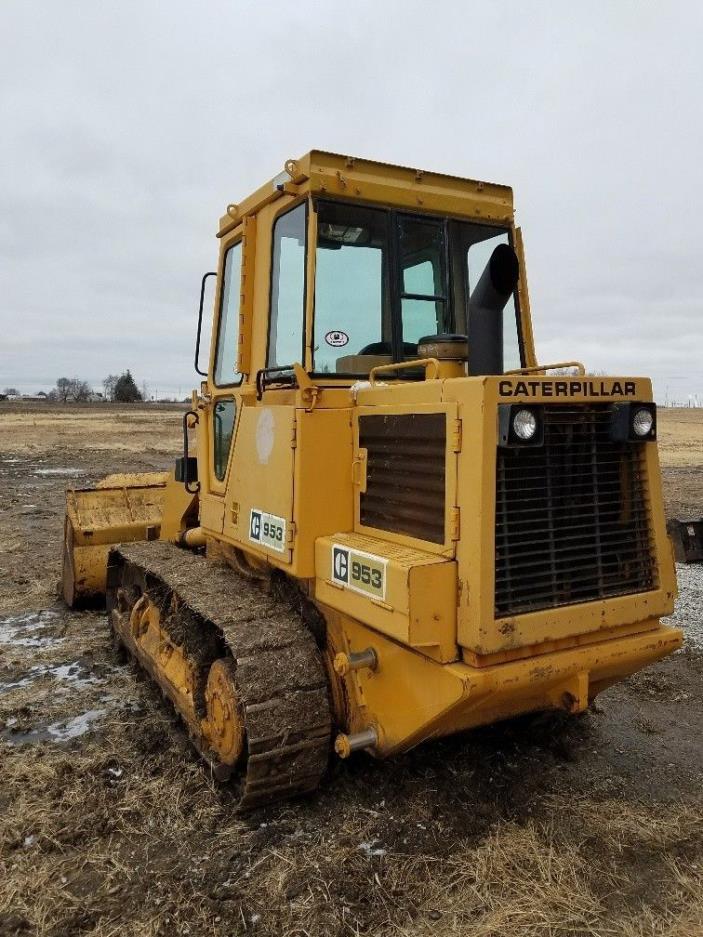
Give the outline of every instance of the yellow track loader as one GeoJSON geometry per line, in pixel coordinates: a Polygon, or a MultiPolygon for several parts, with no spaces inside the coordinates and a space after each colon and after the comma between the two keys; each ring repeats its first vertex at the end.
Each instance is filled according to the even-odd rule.
{"type": "Polygon", "coordinates": [[[343,758],[360,749],[380,758],[395,755],[429,739],[532,711],[556,709],[578,714],[606,687],[680,647],[682,632],[659,622],[672,611],[677,586],[663,510],[651,384],[646,378],[588,377],[579,362],[538,363],[533,342],[522,240],[509,187],[312,151],[239,204],[230,204],[220,222],[212,336],[207,367],[200,362],[204,277],[194,363],[203,380],[183,421],[184,449],[171,475],[112,476],[96,489],[69,492],[64,551],[64,592],[69,605],[105,595],[113,635],[159,684],[182,718],[196,747],[218,778],[236,781],[244,808],[314,790],[334,753],[343,758]]]}

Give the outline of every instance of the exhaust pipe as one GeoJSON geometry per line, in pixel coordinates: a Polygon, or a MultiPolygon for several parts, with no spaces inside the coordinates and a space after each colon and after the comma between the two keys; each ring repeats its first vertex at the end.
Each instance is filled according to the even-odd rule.
{"type": "Polygon", "coordinates": [[[499,244],[493,252],[469,300],[468,347],[468,366],[470,375],[483,375],[502,374],[504,370],[503,355],[503,311],[517,285],[519,274],[519,263],[515,251],[507,244],[499,244]]]}

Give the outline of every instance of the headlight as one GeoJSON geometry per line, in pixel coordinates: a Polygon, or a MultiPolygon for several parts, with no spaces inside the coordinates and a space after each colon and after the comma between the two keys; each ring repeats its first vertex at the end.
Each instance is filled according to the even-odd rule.
{"type": "Polygon", "coordinates": [[[520,440],[527,441],[531,440],[535,435],[537,431],[537,420],[535,415],[532,411],[525,409],[520,409],[515,414],[513,418],[512,425],[514,433],[520,440]]]}
{"type": "Polygon", "coordinates": [[[619,442],[639,443],[656,440],[656,404],[652,403],[619,403],[611,405],[611,414],[609,435],[612,441],[619,442]]]}
{"type": "Polygon", "coordinates": [[[502,447],[527,447],[542,446],[544,439],[544,424],[541,405],[527,406],[523,404],[498,404],[498,445],[502,447]]]}
{"type": "Polygon", "coordinates": [[[639,408],[634,410],[632,418],[632,429],[634,434],[638,437],[647,437],[651,432],[654,421],[652,412],[648,409],[643,408],[639,408]]]}

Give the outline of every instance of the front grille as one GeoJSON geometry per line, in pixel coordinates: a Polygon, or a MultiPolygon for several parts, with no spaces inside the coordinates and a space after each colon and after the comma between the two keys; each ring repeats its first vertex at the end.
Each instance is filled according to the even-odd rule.
{"type": "Polygon", "coordinates": [[[544,446],[498,449],[496,489],[496,544],[495,613],[497,617],[651,590],[657,585],[649,512],[643,443],[616,443],[609,439],[610,408],[606,405],[590,404],[579,406],[545,406],[544,410],[544,446]]]}
{"type": "Polygon", "coordinates": [[[444,413],[410,414],[364,415],[359,418],[359,447],[367,450],[367,476],[366,491],[360,495],[360,520],[362,525],[403,534],[426,541],[445,543],[445,466],[446,418],[444,413]]]}

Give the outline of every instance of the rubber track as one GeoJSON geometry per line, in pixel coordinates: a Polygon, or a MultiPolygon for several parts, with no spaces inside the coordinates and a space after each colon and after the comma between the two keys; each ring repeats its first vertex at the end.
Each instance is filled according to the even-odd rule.
{"type": "MultiPolygon", "coordinates": [[[[241,807],[250,808],[315,790],[328,764],[332,728],[326,676],[314,638],[297,613],[263,591],[260,587],[227,567],[216,565],[197,555],[165,542],[127,544],[111,550],[111,563],[115,563],[115,554],[147,575],[160,581],[160,601],[164,599],[164,586],[201,621],[221,634],[235,661],[237,686],[244,710],[247,755],[241,785],[241,807]]],[[[220,780],[226,778],[230,770],[214,761],[212,753],[202,749],[193,738],[202,756],[212,764],[220,780]]]]}

